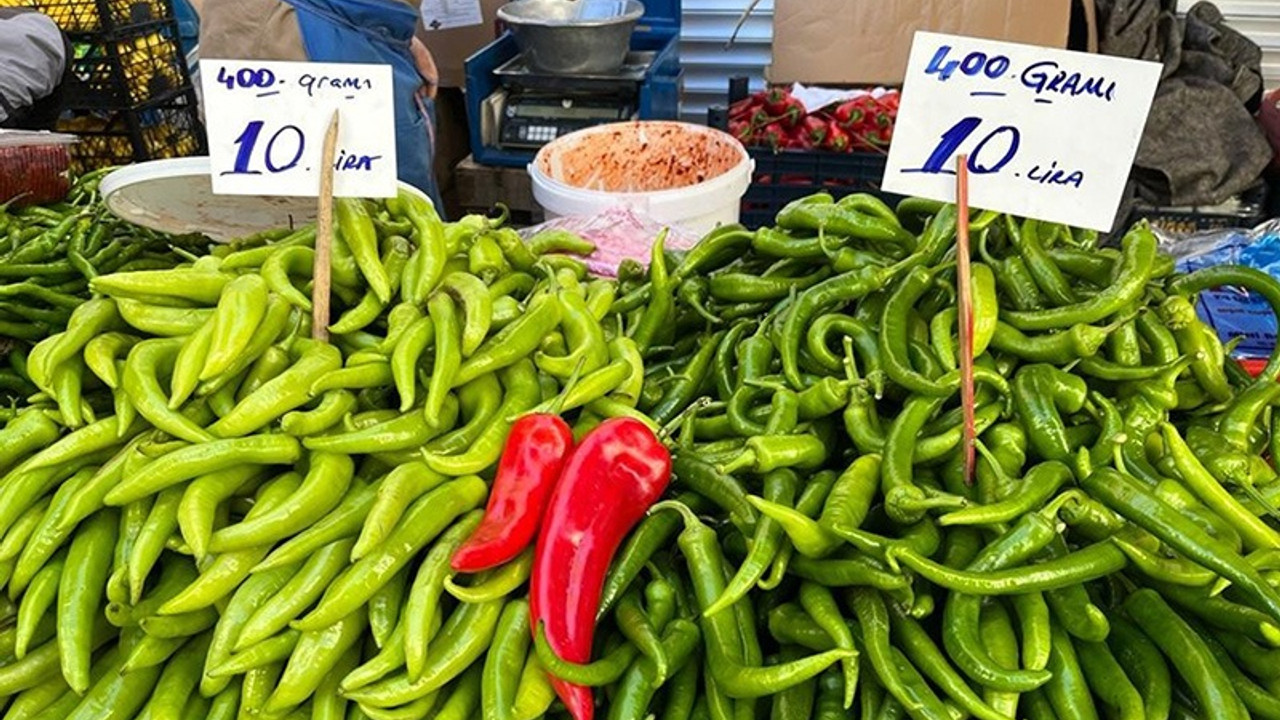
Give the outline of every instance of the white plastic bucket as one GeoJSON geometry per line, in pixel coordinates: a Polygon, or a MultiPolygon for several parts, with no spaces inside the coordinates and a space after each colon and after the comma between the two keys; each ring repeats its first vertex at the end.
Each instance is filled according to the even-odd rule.
{"type": "Polygon", "coordinates": [[[642,121],[603,125],[571,133],[543,147],[529,167],[535,199],[550,218],[574,215],[592,215],[611,207],[624,205],[661,223],[677,226],[701,236],[719,225],[738,222],[741,199],[750,184],[755,164],[740,143],[724,132],[699,125],[665,121],[642,121]]]}

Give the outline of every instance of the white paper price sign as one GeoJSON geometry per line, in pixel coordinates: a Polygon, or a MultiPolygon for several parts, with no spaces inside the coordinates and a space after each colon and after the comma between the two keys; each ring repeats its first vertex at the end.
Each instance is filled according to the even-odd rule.
{"type": "Polygon", "coordinates": [[[972,206],[1099,230],[1111,229],[1161,72],[1160,64],[966,37],[919,32],[915,35],[883,184],[884,191],[954,202],[957,156],[967,154],[972,206]]]}
{"type": "Polygon", "coordinates": [[[391,67],[386,65],[280,62],[201,59],[201,71],[210,156],[212,186],[214,194],[292,196],[317,196],[320,188],[320,167],[325,134],[335,110],[341,112],[334,167],[334,195],[345,197],[391,197],[397,193],[397,180],[391,67]]]}

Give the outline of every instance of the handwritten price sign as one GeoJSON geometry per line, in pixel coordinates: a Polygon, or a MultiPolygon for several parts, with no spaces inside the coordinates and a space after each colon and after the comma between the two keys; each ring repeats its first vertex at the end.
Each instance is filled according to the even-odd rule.
{"type": "Polygon", "coordinates": [[[287,196],[317,196],[320,188],[320,168],[324,136],[335,109],[341,112],[334,168],[334,195],[345,197],[392,197],[397,192],[395,138],[391,68],[383,65],[277,62],[203,59],[200,64],[211,160],[212,187],[215,194],[287,196]]]}
{"type": "Polygon", "coordinates": [[[883,182],[885,191],[954,202],[957,156],[967,154],[972,206],[1101,230],[1111,229],[1161,72],[1160,64],[958,36],[918,32],[914,40],[893,140],[883,182]]]}

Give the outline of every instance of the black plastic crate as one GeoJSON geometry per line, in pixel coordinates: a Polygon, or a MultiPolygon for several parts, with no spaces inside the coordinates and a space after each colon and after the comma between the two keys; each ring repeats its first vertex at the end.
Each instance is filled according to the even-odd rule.
{"type": "MultiPolygon", "coordinates": [[[[773,150],[768,148],[748,147],[747,152],[755,163],[752,181],[742,199],[740,222],[750,228],[772,225],[779,210],[790,202],[816,193],[827,192],[837,197],[858,192],[876,195],[893,206],[902,196],[880,192],[880,187],[887,161],[887,153],[865,151],[842,153],[820,150],[773,150]]],[[[713,106],[708,112],[708,126],[726,131],[728,124],[728,107],[713,106]]],[[[730,104],[747,96],[747,78],[730,78],[728,99],[730,104]]]]}
{"type": "Polygon", "coordinates": [[[82,40],[88,35],[110,35],[133,31],[145,25],[162,21],[172,20],[174,16],[171,0],[34,0],[35,7],[50,17],[75,40],[82,40]]]}
{"type": "Polygon", "coordinates": [[[886,154],[869,152],[843,153],[787,150],[776,152],[765,149],[748,148],[748,152],[756,164],[752,182],[742,199],[741,222],[750,228],[771,225],[778,211],[791,201],[820,192],[828,192],[837,196],[860,192],[874,194],[893,206],[902,197],[881,192],[880,185],[887,160],[886,154]]]}
{"type": "Polygon", "coordinates": [[[194,91],[189,90],[167,101],[154,103],[140,108],[95,112],[66,117],[59,122],[58,131],[76,134],[80,139],[72,148],[72,171],[79,173],[110,166],[154,159],[199,155],[206,152],[206,138],[199,118],[194,91]]]}
{"type": "Polygon", "coordinates": [[[73,110],[124,109],[170,98],[189,89],[190,81],[180,43],[176,21],[168,21],[144,26],[135,32],[77,45],[66,94],[68,107],[73,110]]]}
{"type": "Polygon", "coordinates": [[[1199,232],[1232,228],[1250,228],[1262,223],[1268,216],[1268,186],[1264,183],[1241,194],[1236,205],[1232,207],[1155,207],[1138,204],[1130,214],[1129,225],[1145,218],[1152,226],[1172,235],[1188,235],[1199,232]]]}

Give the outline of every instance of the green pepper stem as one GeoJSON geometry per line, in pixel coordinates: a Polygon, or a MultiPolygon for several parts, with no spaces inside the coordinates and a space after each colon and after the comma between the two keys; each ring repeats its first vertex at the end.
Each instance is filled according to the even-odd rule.
{"type": "Polygon", "coordinates": [[[694,527],[703,524],[694,512],[685,504],[677,500],[668,500],[654,504],[649,511],[650,515],[667,510],[672,510],[678,512],[681,516],[686,527],[694,527]]]}
{"type": "Polygon", "coordinates": [[[754,466],[758,459],[755,451],[748,446],[733,460],[727,463],[717,466],[716,470],[722,474],[731,475],[738,471],[754,466]]]}

